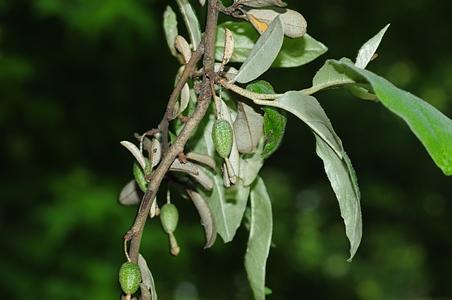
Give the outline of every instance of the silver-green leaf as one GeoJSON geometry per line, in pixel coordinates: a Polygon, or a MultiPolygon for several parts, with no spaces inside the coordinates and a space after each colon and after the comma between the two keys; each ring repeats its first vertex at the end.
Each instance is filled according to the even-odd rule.
{"type": "Polygon", "coordinates": [[[384,35],[388,28],[389,28],[390,24],[388,24],[373,37],[368,41],[360,48],[357,56],[355,65],[360,68],[364,69],[372,59],[378,48],[384,35]]]}
{"type": "Polygon", "coordinates": [[[248,278],[255,300],[264,300],[266,293],[265,281],[266,269],[266,264],[271,244],[273,226],[271,202],[263,180],[259,177],[252,186],[250,197],[251,204],[250,231],[245,257],[245,266],[248,278]]]}
{"type": "Polygon", "coordinates": [[[197,17],[191,5],[188,0],[177,0],[179,7],[188,31],[190,36],[191,43],[194,50],[196,50],[200,42],[202,37],[201,32],[200,25],[197,17]]]}
{"type": "Polygon", "coordinates": [[[175,46],[175,41],[178,34],[177,22],[177,18],[175,13],[171,7],[167,6],[164,12],[163,19],[163,25],[167,43],[171,53],[173,56],[177,57],[177,52],[175,46]]]}
{"type": "Polygon", "coordinates": [[[276,17],[273,21],[265,33],[263,33],[254,46],[248,57],[242,65],[235,79],[237,82],[246,83],[255,79],[268,70],[277,56],[282,46],[284,39],[284,35],[283,26],[280,17],[276,17]]]}

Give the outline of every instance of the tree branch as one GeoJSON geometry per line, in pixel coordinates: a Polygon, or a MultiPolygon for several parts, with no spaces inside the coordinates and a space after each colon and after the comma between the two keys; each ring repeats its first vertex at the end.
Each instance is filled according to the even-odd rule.
{"type": "MultiPolygon", "coordinates": [[[[186,123],[180,134],[174,143],[165,152],[161,162],[152,174],[147,190],[143,198],[136,218],[132,227],[124,237],[126,241],[131,240],[129,251],[129,255],[132,262],[137,262],[144,226],[148,217],[149,211],[161,183],[165,175],[178,154],[184,150],[185,145],[204,117],[209,107],[212,98],[211,85],[215,76],[214,69],[214,61],[216,31],[219,11],[218,0],[209,0],[204,40],[204,55],[203,59],[204,75],[200,94],[198,98],[197,106],[193,114],[186,123]]],[[[187,65],[185,70],[170,97],[165,115],[161,123],[164,128],[160,128],[164,136],[166,135],[170,116],[175,102],[179,93],[186,81],[190,77],[197,62],[202,55],[202,49],[200,52],[196,51],[187,65]]]]}

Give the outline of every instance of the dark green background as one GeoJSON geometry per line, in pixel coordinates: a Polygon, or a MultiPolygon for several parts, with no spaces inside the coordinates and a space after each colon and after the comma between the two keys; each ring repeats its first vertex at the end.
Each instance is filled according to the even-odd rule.
{"type": "MultiPolygon", "coordinates": [[[[175,8],[175,1],[139,0],[0,0],[0,124],[1,132],[0,231],[0,290],[4,299],[118,299],[117,271],[124,258],[122,252],[122,237],[134,219],[136,207],[121,208],[116,201],[119,190],[131,177],[131,156],[118,144],[121,139],[132,139],[133,133],[155,127],[162,116],[178,65],[167,50],[161,26],[161,16],[167,2],[175,8]]],[[[275,219],[274,244],[268,266],[268,284],[273,290],[273,299],[452,299],[451,179],[443,176],[405,124],[378,104],[357,100],[344,91],[325,91],[318,96],[353,161],[361,186],[364,234],[361,246],[352,264],[346,263],[348,246],[336,201],[315,151],[312,135],[301,122],[291,117],[284,144],[267,163],[263,171],[273,202],[275,219]]],[[[303,68],[269,71],[262,77],[272,82],[278,92],[310,86],[310,79],[326,58],[354,57],[360,45],[388,23],[392,24],[381,46],[379,59],[371,63],[370,69],[386,77],[399,86],[424,98],[447,115],[452,116],[452,42],[452,22],[448,1],[407,0],[391,1],[287,1],[307,18],[309,33],[327,45],[330,52],[303,68]]],[[[160,299],[192,300],[199,299],[251,299],[242,264],[247,232],[241,229],[234,243],[223,245],[219,239],[212,250],[202,250],[203,236],[195,210],[184,201],[175,199],[182,215],[177,234],[182,250],[178,258],[169,257],[166,238],[157,221],[150,221],[145,231],[142,251],[154,274],[160,299]]]]}

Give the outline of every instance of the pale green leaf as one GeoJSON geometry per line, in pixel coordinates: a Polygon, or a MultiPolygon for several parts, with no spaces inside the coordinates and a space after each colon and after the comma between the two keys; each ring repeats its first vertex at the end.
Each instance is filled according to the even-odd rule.
{"type": "Polygon", "coordinates": [[[246,83],[255,79],[269,69],[279,52],[283,44],[284,36],[283,28],[280,17],[277,17],[270,25],[266,32],[259,38],[248,57],[242,65],[235,79],[237,82],[246,83]]]}
{"type": "Polygon", "coordinates": [[[243,102],[239,101],[237,105],[238,107],[237,117],[234,122],[233,126],[234,130],[234,136],[237,143],[238,152],[247,154],[255,151],[259,142],[263,135],[263,116],[259,113],[254,110],[254,108],[243,102]]]}
{"type": "MultiPolygon", "coordinates": [[[[327,51],[327,47],[307,34],[306,33],[303,37],[294,39],[285,37],[282,47],[278,55],[272,65],[272,67],[285,67],[283,68],[297,67],[309,63],[327,51]]],[[[224,49],[224,38],[225,40],[224,28],[228,28],[232,32],[234,39],[234,51],[230,62],[244,62],[250,54],[259,36],[259,35],[250,23],[246,22],[227,22],[220,25],[217,32],[216,47],[215,56],[218,61],[222,60],[224,49]]]]}
{"type": "Polygon", "coordinates": [[[389,28],[390,24],[388,24],[373,37],[368,41],[360,48],[357,56],[355,65],[360,68],[364,69],[372,59],[378,48],[384,35],[388,28],[389,28]]]}
{"type": "Polygon", "coordinates": [[[188,0],[177,0],[179,7],[188,31],[190,36],[191,43],[194,50],[198,47],[202,37],[201,32],[200,25],[197,17],[191,5],[188,0]]]}
{"type": "Polygon", "coordinates": [[[360,194],[355,173],[350,161],[350,160],[345,152],[342,153],[343,159],[340,158],[322,138],[315,134],[316,140],[316,153],[323,161],[325,170],[339,203],[341,215],[344,221],[346,230],[346,234],[350,242],[350,256],[349,261],[353,258],[359,246],[362,235],[362,221],[360,203],[360,194]]]}
{"type": "Polygon", "coordinates": [[[288,9],[251,9],[246,11],[246,14],[251,24],[261,33],[265,32],[269,25],[275,18],[279,16],[283,25],[284,33],[287,36],[291,38],[299,38],[303,36],[306,32],[307,27],[307,23],[304,17],[298,12],[294,10],[288,9]]]}
{"type": "Polygon", "coordinates": [[[271,202],[263,180],[259,177],[253,184],[250,195],[251,207],[250,230],[249,237],[245,257],[245,266],[248,278],[255,300],[264,300],[266,293],[265,280],[267,259],[268,257],[271,244],[273,225],[271,202]]]}
{"type": "Polygon", "coordinates": [[[287,6],[287,4],[281,0],[237,0],[239,1],[234,1],[246,6],[253,7],[263,7],[274,6],[283,7],[287,6]]]}
{"type": "Polygon", "coordinates": [[[163,25],[167,43],[169,48],[172,55],[177,57],[177,52],[175,48],[175,41],[178,34],[177,22],[177,18],[175,13],[171,7],[167,6],[165,11],[164,12],[163,25]]]}
{"type": "Polygon", "coordinates": [[[452,175],[452,120],[450,119],[428,103],[412,94],[398,88],[385,79],[369,71],[361,69],[350,63],[345,63],[337,61],[334,64],[345,67],[349,71],[358,74],[372,86],[375,93],[378,98],[384,106],[404,120],[422,143],[438,167],[447,175],[452,175]]]}

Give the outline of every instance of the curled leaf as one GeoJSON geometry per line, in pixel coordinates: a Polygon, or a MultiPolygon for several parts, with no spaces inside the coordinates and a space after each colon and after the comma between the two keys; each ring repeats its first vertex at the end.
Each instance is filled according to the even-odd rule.
{"type": "Polygon", "coordinates": [[[173,163],[170,168],[170,171],[176,172],[180,172],[185,173],[191,176],[200,184],[207,190],[212,190],[214,184],[212,178],[199,166],[190,162],[182,163],[177,159],[173,162],[173,163]]]}
{"type": "Polygon", "coordinates": [[[196,152],[190,152],[186,154],[186,158],[189,160],[199,163],[203,164],[210,167],[210,168],[214,169],[216,168],[216,164],[214,159],[211,157],[207,155],[195,153],[196,152]]]}
{"type": "Polygon", "coordinates": [[[189,45],[185,38],[179,35],[176,38],[175,42],[175,46],[177,50],[182,56],[186,65],[190,59],[191,57],[191,50],[189,45]]]}
{"type": "Polygon", "coordinates": [[[204,228],[205,233],[206,241],[204,248],[210,248],[214,243],[216,239],[217,233],[215,225],[215,221],[214,221],[212,212],[206,200],[200,194],[196,192],[191,190],[186,190],[196,208],[198,212],[201,219],[201,223],[204,228]]]}
{"type": "Polygon", "coordinates": [[[261,34],[266,31],[268,26],[275,18],[279,16],[283,25],[284,33],[287,36],[291,38],[298,38],[302,37],[306,33],[307,27],[307,23],[304,17],[299,12],[289,9],[252,9],[248,10],[246,14],[250,22],[261,34]]]}
{"type": "Polygon", "coordinates": [[[120,204],[128,206],[131,205],[135,205],[139,203],[140,203],[141,199],[138,193],[137,186],[135,182],[135,180],[131,180],[124,186],[119,195],[118,201],[119,199],[120,204]]]}
{"type": "Polygon", "coordinates": [[[177,0],[178,4],[189,34],[193,49],[196,50],[198,46],[201,41],[201,32],[199,22],[197,17],[193,9],[193,8],[188,0],[177,0]]]}
{"type": "Polygon", "coordinates": [[[357,56],[355,65],[360,68],[364,69],[374,56],[378,48],[385,33],[389,27],[390,25],[388,24],[373,37],[368,41],[360,48],[357,56]]]}
{"type": "Polygon", "coordinates": [[[224,67],[230,60],[232,56],[234,49],[234,41],[232,32],[227,28],[225,28],[225,35],[224,50],[222,62],[222,66],[224,67]]]}
{"type": "Polygon", "coordinates": [[[135,158],[143,170],[144,168],[145,170],[146,165],[144,156],[142,154],[136,145],[130,142],[126,141],[121,141],[120,144],[126,148],[135,158]]]}

